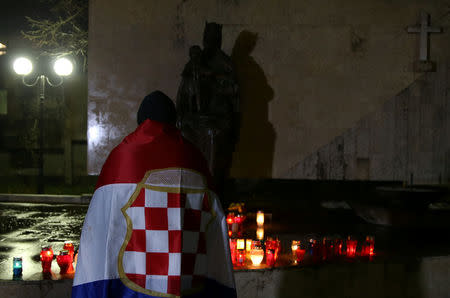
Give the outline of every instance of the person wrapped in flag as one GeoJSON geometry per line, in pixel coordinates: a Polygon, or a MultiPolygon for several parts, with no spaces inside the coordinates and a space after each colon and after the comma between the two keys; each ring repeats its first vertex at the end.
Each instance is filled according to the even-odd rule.
{"type": "Polygon", "coordinates": [[[207,165],[200,151],[182,137],[180,131],[175,127],[176,113],[174,103],[161,91],[155,91],[143,99],[138,112],[138,128],[125,138],[110,154],[103,167],[83,225],[76,271],[72,291],[72,297],[124,297],[128,298],[161,297],[236,297],[235,287],[225,218],[218,198],[212,189],[207,165]]]}

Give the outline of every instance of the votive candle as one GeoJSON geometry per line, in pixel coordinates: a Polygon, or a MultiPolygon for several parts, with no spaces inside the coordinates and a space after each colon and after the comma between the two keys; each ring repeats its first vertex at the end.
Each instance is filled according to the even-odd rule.
{"type": "Polygon", "coordinates": [[[260,227],[258,229],[257,227],[256,236],[258,240],[263,240],[264,238],[264,228],[260,227]]]}
{"type": "Polygon", "coordinates": [[[256,219],[257,225],[258,227],[262,227],[264,224],[264,212],[262,211],[257,211],[257,214],[256,219]]]}

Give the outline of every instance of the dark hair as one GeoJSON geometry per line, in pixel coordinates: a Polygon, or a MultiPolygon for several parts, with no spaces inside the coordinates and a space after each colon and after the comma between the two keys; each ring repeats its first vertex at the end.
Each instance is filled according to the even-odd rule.
{"type": "Polygon", "coordinates": [[[138,126],[147,119],[171,124],[175,126],[176,120],[176,110],[175,105],[171,99],[161,91],[158,90],[151,93],[144,98],[140,105],[137,115],[137,120],[138,126]]]}

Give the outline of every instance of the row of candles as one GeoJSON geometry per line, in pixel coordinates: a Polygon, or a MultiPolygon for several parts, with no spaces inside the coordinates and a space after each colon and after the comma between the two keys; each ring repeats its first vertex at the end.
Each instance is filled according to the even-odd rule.
{"type": "MultiPolygon", "coordinates": [[[[292,258],[293,264],[300,264],[304,259],[305,255],[309,255],[314,263],[321,261],[328,261],[338,257],[356,258],[357,256],[373,258],[374,254],[374,238],[371,236],[367,236],[360,246],[361,250],[357,250],[359,240],[349,237],[345,241],[339,238],[335,239],[331,239],[325,238],[320,242],[314,239],[310,239],[306,245],[302,245],[301,241],[297,240],[293,240],[291,244],[292,258]]],[[[246,258],[251,260],[252,264],[257,266],[261,264],[265,256],[266,266],[274,266],[277,260],[281,250],[281,242],[277,239],[268,238],[264,241],[247,239],[230,239],[230,247],[232,263],[236,266],[244,266],[246,258]]]]}
{"type": "MultiPolygon", "coordinates": [[[[63,247],[63,248],[56,257],[56,261],[60,269],[60,274],[67,274],[74,273],[73,263],[76,258],[76,254],[74,257],[74,252],[75,252],[73,243],[70,241],[65,241],[63,247]]],[[[54,254],[52,246],[48,245],[42,247],[40,254],[40,259],[42,267],[42,271],[45,275],[51,273],[51,268],[52,262],[54,258],[54,254]]],[[[21,277],[22,275],[23,264],[22,263],[22,257],[13,257],[13,277],[21,277]]]]}
{"type": "MultiPolygon", "coordinates": [[[[228,233],[230,237],[230,248],[233,265],[238,266],[243,266],[246,258],[250,259],[253,265],[257,266],[261,264],[265,256],[266,266],[274,266],[278,258],[281,247],[280,240],[268,237],[264,241],[264,212],[259,210],[256,214],[256,221],[257,225],[256,236],[258,240],[246,239],[238,239],[242,237],[243,229],[243,224],[246,215],[230,213],[227,216],[226,221],[228,225],[228,233]]],[[[294,264],[298,264],[303,261],[306,254],[309,255],[314,263],[321,261],[330,260],[336,257],[345,256],[350,259],[359,256],[372,258],[374,255],[374,237],[368,235],[360,246],[360,251],[357,251],[358,241],[350,236],[345,240],[339,238],[337,239],[323,238],[321,242],[311,238],[306,244],[298,240],[293,240],[291,244],[292,255],[294,264]]]]}

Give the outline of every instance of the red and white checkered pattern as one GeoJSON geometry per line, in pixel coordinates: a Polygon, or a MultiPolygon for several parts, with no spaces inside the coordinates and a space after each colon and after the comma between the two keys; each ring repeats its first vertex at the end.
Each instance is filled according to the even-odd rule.
{"type": "Polygon", "coordinates": [[[149,290],[176,295],[180,295],[181,291],[200,285],[206,273],[206,243],[205,234],[206,226],[212,217],[210,204],[206,192],[184,194],[161,192],[143,188],[133,203],[126,211],[132,222],[133,228],[132,235],[123,256],[123,269],[129,279],[141,287],[149,290]]]}

